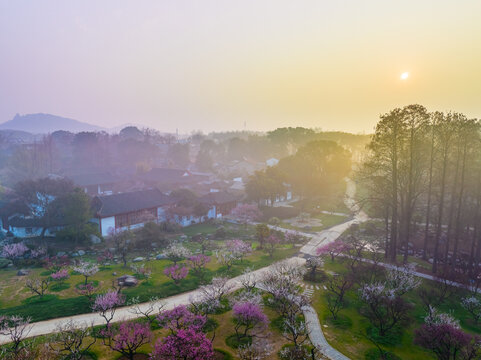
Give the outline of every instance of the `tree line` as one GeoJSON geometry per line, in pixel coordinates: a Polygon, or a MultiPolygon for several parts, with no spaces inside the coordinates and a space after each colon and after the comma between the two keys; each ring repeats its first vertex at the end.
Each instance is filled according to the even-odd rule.
{"type": "Polygon", "coordinates": [[[365,190],[365,195],[361,201],[368,206],[371,215],[383,218],[385,226],[385,255],[393,262],[398,254],[402,254],[405,263],[410,253],[416,253],[432,262],[432,272],[457,270],[477,276],[481,255],[481,230],[480,226],[481,184],[481,147],[480,122],[476,119],[469,119],[463,114],[455,112],[429,112],[422,105],[411,105],[397,108],[381,116],[372,139],[368,146],[368,153],[358,173],[359,180],[365,190]]]}

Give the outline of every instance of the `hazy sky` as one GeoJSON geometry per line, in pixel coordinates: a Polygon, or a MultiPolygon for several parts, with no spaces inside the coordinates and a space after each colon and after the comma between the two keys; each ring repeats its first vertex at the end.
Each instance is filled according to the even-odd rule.
{"type": "Polygon", "coordinates": [[[46,112],[108,127],[129,123],[139,123],[169,131],[243,129],[264,130],[282,126],[303,126],[352,131],[372,131],[379,115],[394,107],[416,102],[427,106],[429,110],[458,110],[472,117],[481,117],[481,0],[330,1],[324,0],[232,0],[96,1],[0,0],[0,123],[9,120],[17,113],[46,112]],[[405,70],[411,74],[405,82],[399,79],[405,70]]]}

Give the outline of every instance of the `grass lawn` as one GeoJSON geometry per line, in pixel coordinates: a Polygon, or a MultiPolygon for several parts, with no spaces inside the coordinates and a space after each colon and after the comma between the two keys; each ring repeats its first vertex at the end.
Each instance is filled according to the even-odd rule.
{"type": "MultiPolygon", "coordinates": [[[[352,289],[346,293],[346,306],[339,313],[339,321],[333,321],[327,309],[327,303],[325,292],[322,288],[313,295],[314,306],[319,315],[320,320],[323,326],[324,334],[331,345],[352,359],[364,359],[366,350],[375,348],[374,344],[366,338],[366,331],[370,326],[368,319],[360,314],[359,310],[362,305],[359,299],[357,289],[352,289]]],[[[393,353],[402,359],[411,359],[415,360],[428,359],[436,359],[432,354],[413,344],[413,333],[415,329],[421,326],[426,315],[421,300],[414,290],[405,295],[405,300],[411,303],[413,307],[410,312],[410,321],[406,324],[401,332],[391,334],[392,344],[383,346],[384,349],[393,353]]],[[[476,326],[470,319],[469,313],[460,305],[461,298],[467,294],[460,291],[438,308],[442,312],[451,313],[456,319],[460,320],[460,325],[465,331],[475,334],[481,334],[481,326],[476,326]]],[[[325,270],[341,273],[346,271],[346,267],[337,260],[333,263],[326,258],[325,263],[325,270]]],[[[421,286],[429,288],[436,286],[434,282],[424,280],[421,286]]]]}
{"type": "Polygon", "coordinates": [[[321,226],[312,226],[308,227],[309,231],[304,227],[299,226],[295,226],[285,221],[281,222],[279,226],[284,228],[293,230],[302,231],[318,232],[347,221],[347,217],[338,215],[326,214],[321,213],[316,215],[312,216],[312,218],[320,220],[322,224],[321,226]]]}
{"type": "MultiPolygon", "coordinates": [[[[25,278],[16,276],[17,270],[9,269],[0,271],[0,283],[2,287],[2,295],[0,299],[0,315],[13,314],[32,317],[32,321],[39,321],[58,317],[90,312],[90,307],[86,298],[77,294],[74,286],[85,279],[80,275],[72,275],[65,283],[71,286],[60,291],[50,292],[42,297],[32,295],[23,285],[25,278]]],[[[139,297],[140,301],[147,301],[153,296],[163,298],[195,289],[201,284],[201,280],[191,273],[178,285],[163,274],[163,269],[172,263],[167,260],[151,260],[144,263],[152,269],[152,278],[147,281],[142,280],[137,287],[123,289],[123,293],[127,296],[127,300],[133,297],[139,297]]],[[[233,265],[229,270],[219,264],[214,255],[205,272],[204,281],[209,282],[213,276],[221,276],[232,277],[240,275],[245,268],[257,269],[268,265],[274,262],[293,255],[299,250],[291,245],[285,245],[276,250],[272,258],[259,250],[253,251],[249,256],[233,265]]],[[[98,282],[98,293],[105,292],[112,286],[112,282],[121,275],[134,273],[130,268],[123,268],[121,264],[117,264],[110,266],[104,267],[90,279],[98,282]]],[[[44,268],[31,268],[31,274],[39,275],[46,272],[44,268]]],[[[51,283],[50,287],[58,287],[57,283],[51,283]]]]}
{"type": "MultiPolygon", "coordinates": [[[[235,334],[232,318],[232,310],[220,314],[207,316],[217,324],[215,328],[207,332],[207,338],[213,339],[213,347],[229,355],[234,359],[239,359],[236,355],[236,349],[229,346],[226,342],[227,338],[235,334]]],[[[268,316],[270,323],[268,331],[263,334],[273,346],[273,352],[269,359],[278,359],[277,353],[289,342],[282,336],[282,333],[274,323],[278,319],[278,315],[269,306],[263,306],[263,312],[268,316]]],[[[104,345],[101,339],[97,339],[96,343],[90,348],[90,352],[96,360],[112,360],[119,359],[119,353],[113,351],[104,345]]],[[[148,354],[153,350],[155,342],[160,338],[169,335],[168,329],[157,329],[153,331],[153,341],[141,347],[138,353],[148,354]]],[[[36,337],[36,343],[41,344],[48,341],[48,336],[36,337]]],[[[90,342],[90,338],[87,338],[86,343],[90,342]]],[[[230,359],[230,357],[225,357],[225,359],[230,359]]]]}

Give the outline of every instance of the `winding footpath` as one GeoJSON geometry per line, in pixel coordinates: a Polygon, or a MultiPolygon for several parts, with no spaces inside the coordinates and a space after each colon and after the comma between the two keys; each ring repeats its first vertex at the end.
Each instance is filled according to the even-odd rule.
{"type": "MultiPolygon", "coordinates": [[[[356,188],[355,183],[349,179],[345,179],[347,184],[345,202],[348,207],[356,215],[347,221],[317,233],[299,233],[310,239],[300,250],[300,255],[286,259],[286,260],[293,264],[300,266],[305,264],[305,257],[316,256],[316,250],[319,246],[327,244],[334,241],[346,230],[353,224],[362,222],[368,219],[367,215],[358,209],[354,199],[356,188]]],[[[324,356],[332,360],[347,360],[350,359],[332,347],[327,341],[324,336],[317,314],[313,308],[310,306],[304,309],[304,314],[311,342],[315,347],[319,349],[324,356]]],[[[77,324],[100,325],[104,324],[104,319],[97,313],[87,313],[74,316],[54,319],[33,323],[27,337],[32,337],[44,335],[56,332],[59,324],[64,324],[71,321],[77,324]]],[[[171,309],[179,305],[185,305],[189,304],[191,299],[195,297],[199,294],[199,289],[166,298],[160,300],[163,305],[163,309],[171,309]]],[[[128,306],[117,309],[112,322],[117,322],[132,319],[139,317],[134,311],[135,306],[128,306]]],[[[264,273],[270,270],[272,265],[251,272],[256,278],[260,279],[264,273]]],[[[233,285],[233,290],[239,289],[241,286],[240,276],[229,280],[228,283],[233,285]]],[[[152,303],[144,303],[137,306],[142,310],[148,310],[152,305],[152,303]]],[[[0,344],[8,343],[9,339],[6,336],[0,335],[0,344]]],[[[277,229],[286,232],[290,230],[275,227],[277,229]]]]}

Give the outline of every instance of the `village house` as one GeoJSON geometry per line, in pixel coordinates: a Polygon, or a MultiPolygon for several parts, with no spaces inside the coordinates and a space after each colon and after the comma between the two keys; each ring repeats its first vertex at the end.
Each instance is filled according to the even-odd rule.
{"type": "Polygon", "coordinates": [[[72,180],[75,185],[81,188],[88,194],[92,196],[99,195],[109,195],[114,193],[114,186],[118,181],[118,179],[110,173],[106,172],[96,173],[79,174],[68,176],[68,178],[72,180]]]}
{"type": "Polygon", "coordinates": [[[209,209],[207,216],[210,219],[217,219],[221,218],[226,215],[230,214],[233,208],[237,206],[238,201],[237,197],[229,193],[221,191],[219,192],[215,191],[207,194],[203,196],[199,199],[201,203],[205,204],[209,209]]]}
{"type": "Polygon", "coordinates": [[[95,220],[99,226],[99,230],[102,236],[107,236],[112,230],[120,231],[142,227],[146,222],[161,222],[166,221],[166,212],[173,203],[173,199],[156,189],[146,190],[100,196],[96,196],[93,201],[94,207],[96,209],[95,220]]]}

